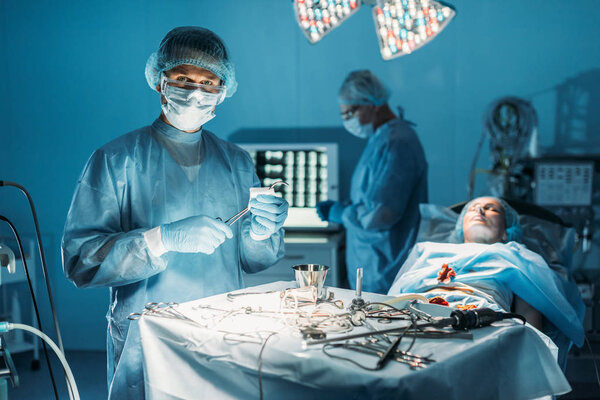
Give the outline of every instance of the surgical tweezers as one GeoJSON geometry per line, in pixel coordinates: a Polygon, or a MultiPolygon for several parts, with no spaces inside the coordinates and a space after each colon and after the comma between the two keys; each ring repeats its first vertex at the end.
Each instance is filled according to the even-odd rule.
{"type": "MultiPolygon", "coordinates": [[[[236,222],[244,215],[250,210],[249,207],[247,207],[242,210],[231,217],[225,221],[223,222],[226,224],[230,226],[234,224],[236,222]]],[[[220,221],[220,218],[216,218],[219,219],[220,221]]]]}
{"type": "MultiPolygon", "coordinates": [[[[250,207],[246,207],[228,219],[223,222],[229,226],[230,226],[234,224],[236,222],[244,215],[250,211],[250,207]]],[[[276,186],[282,184],[288,186],[287,182],[281,181],[275,181],[269,188],[269,190],[273,189],[276,186]]],[[[222,221],[221,217],[217,217],[217,221],[218,220],[222,221]]]]}

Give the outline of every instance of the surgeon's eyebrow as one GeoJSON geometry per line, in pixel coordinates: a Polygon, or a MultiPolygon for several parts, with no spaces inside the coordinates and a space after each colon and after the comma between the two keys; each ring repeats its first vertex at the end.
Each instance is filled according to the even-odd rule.
{"type": "MultiPolygon", "coordinates": [[[[167,71],[169,75],[179,74],[188,76],[196,73],[195,68],[196,67],[184,64],[181,64],[167,71]]],[[[205,71],[200,74],[204,79],[210,80],[214,80],[218,82],[220,81],[220,78],[213,73],[207,70],[203,70],[205,71]]]]}

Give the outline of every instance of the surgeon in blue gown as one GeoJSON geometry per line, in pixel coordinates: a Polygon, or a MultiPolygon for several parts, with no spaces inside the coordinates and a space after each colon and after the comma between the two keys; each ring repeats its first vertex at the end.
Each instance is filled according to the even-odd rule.
{"type": "Polygon", "coordinates": [[[219,138],[202,126],[214,116],[216,106],[235,92],[237,84],[229,55],[221,39],[211,31],[197,27],[178,27],[169,32],[162,41],[157,52],[151,55],[146,66],[146,78],[151,88],[160,93],[161,115],[152,124],[119,137],[93,153],[79,178],[65,225],[62,245],[64,273],[79,287],[109,287],[111,303],[108,312],[108,389],[110,399],[135,399],[144,397],[144,384],[143,365],[138,326],[127,318],[131,312],[141,312],[147,302],[184,302],[244,287],[242,271],[253,273],[267,268],[283,256],[284,249],[282,225],[287,215],[288,203],[280,197],[261,194],[250,202],[250,213],[231,227],[222,222],[249,204],[249,189],[259,185],[251,158],[240,148],[219,138]]]}
{"type": "Polygon", "coordinates": [[[410,122],[403,119],[400,109],[397,117],[388,105],[389,92],[377,77],[368,70],[350,72],[341,86],[338,98],[345,129],[355,136],[367,140],[367,144],[352,176],[350,198],[347,202],[324,201],[316,205],[317,212],[321,219],[344,225],[346,232],[346,260],[349,284],[352,289],[355,285],[356,268],[364,268],[362,288],[368,292],[387,293],[399,268],[415,241],[420,220],[419,203],[426,203],[428,199],[428,167],[420,141],[410,122]]]}

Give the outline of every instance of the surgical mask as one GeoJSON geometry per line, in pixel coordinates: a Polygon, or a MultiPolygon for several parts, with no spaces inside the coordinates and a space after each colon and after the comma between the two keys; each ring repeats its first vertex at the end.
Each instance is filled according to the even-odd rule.
{"type": "Polygon", "coordinates": [[[166,104],[162,104],[161,108],[167,119],[173,126],[182,131],[196,131],[202,127],[207,122],[214,118],[213,106],[201,106],[167,98],[166,104]]]}
{"type": "Polygon", "coordinates": [[[219,104],[225,96],[225,90],[221,87],[209,87],[205,85],[187,83],[171,80],[163,76],[161,84],[161,91],[167,102],[161,105],[162,110],[169,122],[178,129],[184,131],[196,131],[202,127],[208,121],[215,117],[214,110],[215,106],[219,104]]]}
{"type": "Polygon", "coordinates": [[[366,125],[361,125],[358,116],[351,118],[343,121],[344,128],[350,133],[355,136],[362,139],[366,139],[373,135],[373,127],[371,123],[367,123],[366,125]]]}

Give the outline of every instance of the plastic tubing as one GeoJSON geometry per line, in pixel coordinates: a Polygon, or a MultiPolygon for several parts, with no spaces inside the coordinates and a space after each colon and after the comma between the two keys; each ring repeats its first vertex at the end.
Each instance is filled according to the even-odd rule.
{"type": "Polygon", "coordinates": [[[19,329],[27,331],[32,333],[38,336],[48,343],[54,351],[58,357],[61,362],[67,376],[67,382],[70,388],[73,393],[74,400],[80,400],[79,394],[74,377],[70,368],[62,352],[54,342],[45,334],[37,329],[27,325],[18,323],[8,323],[8,330],[19,329]]]}

